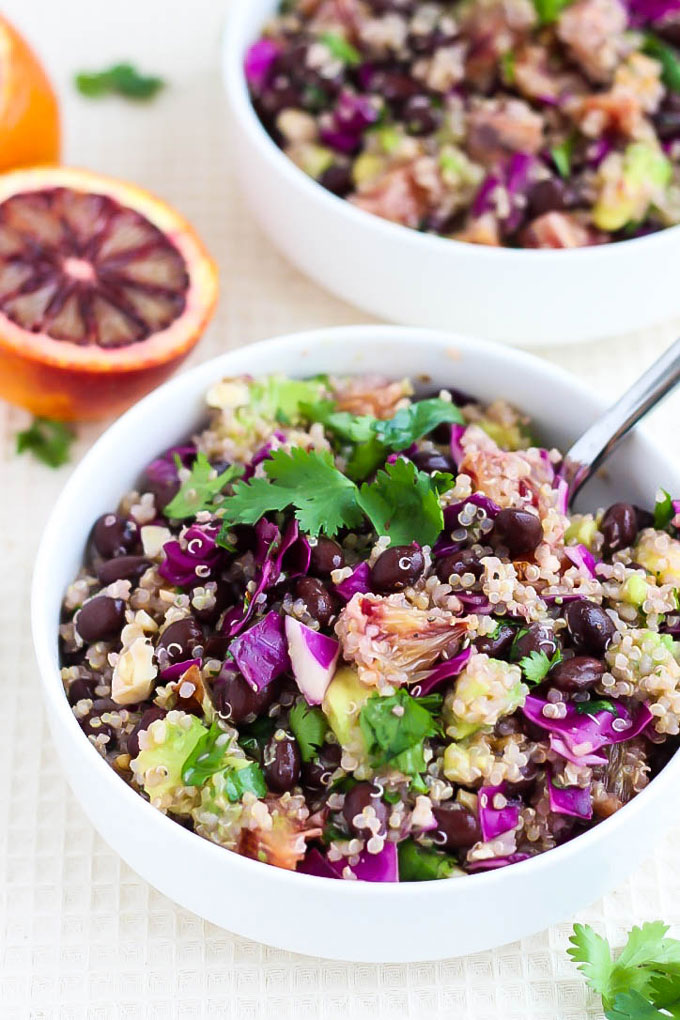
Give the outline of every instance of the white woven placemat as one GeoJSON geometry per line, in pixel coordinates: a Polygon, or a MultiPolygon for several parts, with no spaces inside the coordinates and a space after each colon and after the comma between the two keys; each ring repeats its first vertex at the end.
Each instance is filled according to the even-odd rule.
{"type": "MultiPolygon", "coordinates": [[[[94,832],[61,777],[41,704],[28,624],[29,578],[44,520],[70,469],[55,472],[13,454],[14,435],[28,417],[0,403],[0,570],[7,592],[0,604],[0,1020],[107,1020],[115,1018],[216,1018],[227,1020],[395,1018],[477,1020],[585,1020],[602,1014],[565,954],[570,922],[493,952],[438,963],[409,965],[351,965],[294,956],[232,936],[174,905],[131,872],[94,832]]],[[[271,335],[313,326],[360,322],[366,317],[321,292],[278,257],[253,223],[232,182],[218,62],[218,44],[224,10],[220,0],[59,0],[4,0],[3,11],[29,35],[50,68],[61,92],[69,162],[134,180],[171,200],[196,224],[221,265],[222,297],[217,319],[192,360],[205,359],[225,349],[271,335]],[[69,82],[74,71],[132,58],[148,71],[166,75],[171,87],[150,106],[138,108],[115,100],[90,103],[75,94],[69,82]]],[[[658,916],[680,924],[680,877],[675,850],[680,824],[626,884],[581,914],[618,943],[629,925],[658,916]]],[[[674,337],[669,327],[589,347],[546,351],[545,356],[583,375],[612,397],[674,337]]],[[[674,422],[680,397],[656,415],[654,426],[676,452],[680,447],[674,422]]],[[[75,453],[77,459],[101,430],[83,427],[75,453]]]]}

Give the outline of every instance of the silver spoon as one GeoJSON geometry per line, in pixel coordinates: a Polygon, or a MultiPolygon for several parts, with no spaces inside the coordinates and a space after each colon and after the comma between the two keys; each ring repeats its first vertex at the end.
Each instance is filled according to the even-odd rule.
{"type": "Polygon", "coordinates": [[[617,446],[621,440],[644,416],[667,396],[680,381],[680,338],[621,396],[618,401],[591,425],[587,430],[571,447],[565,455],[565,475],[569,483],[569,507],[573,502],[576,494],[617,446]]]}

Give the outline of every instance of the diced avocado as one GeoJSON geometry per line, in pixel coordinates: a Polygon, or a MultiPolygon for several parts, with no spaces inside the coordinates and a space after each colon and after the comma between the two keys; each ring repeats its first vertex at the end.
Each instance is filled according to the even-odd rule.
{"type": "Polygon", "coordinates": [[[360,711],[372,692],[366,685],[362,684],[355,669],[346,665],[337,670],[326,692],[322,708],[330,726],[342,747],[356,755],[363,756],[365,752],[365,744],[359,722],[360,711]]]}
{"type": "Polygon", "coordinates": [[[621,590],[621,600],[639,608],[642,606],[647,597],[648,591],[648,584],[640,574],[633,574],[626,581],[621,590]]]}
{"type": "Polygon", "coordinates": [[[375,134],[383,151],[389,155],[393,154],[399,147],[404,139],[404,135],[401,129],[395,125],[387,124],[381,126],[375,130],[375,134]]]}
{"type": "Polygon", "coordinates": [[[598,529],[596,519],[591,515],[575,515],[565,533],[565,542],[567,545],[572,544],[582,544],[591,550],[593,542],[598,529]]]}
{"type": "Polygon", "coordinates": [[[659,532],[653,529],[645,529],[639,536],[634,551],[634,560],[650,573],[654,575],[661,584],[671,584],[680,587],[680,542],[663,532],[659,532]]]}
{"type": "Polygon", "coordinates": [[[317,180],[333,163],[335,158],[331,149],[310,142],[297,145],[292,155],[295,163],[307,174],[317,180]]]}
{"type": "Polygon", "coordinates": [[[366,152],[359,155],[353,164],[352,175],[355,184],[358,186],[369,183],[378,177],[385,167],[385,161],[381,156],[366,152]]]}
{"type": "Polygon", "coordinates": [[[171,711],[165,718],[152,723],[141,742],[145,745],[131,765],[136,778],[154,805],[164,811],[171,810],[176,813],[188,813],[193,805],[193,791],[187,789],[182,779],[182,770],[185,762],[199,741],[208,731],[195,716],[178,711],[171,711]]]}
{"type": "Polygon", "coordinates": [[[619,230],[629,223],[643,220],[650,205],[660,197],[671,181],[672,169],[670,162],[661,149],[650,142],[639,141],[628,144],[622,158],[616,153],[611,154],[601,163],[600,174],[601,190],[593,211],[593,222],[600,230],[611,231],[619,230]]]}

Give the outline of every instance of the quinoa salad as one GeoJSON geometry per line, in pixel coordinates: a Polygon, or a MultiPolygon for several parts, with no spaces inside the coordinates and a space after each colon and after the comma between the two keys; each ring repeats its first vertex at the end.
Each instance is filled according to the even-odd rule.
{"type": "Polygon", "coordinates": [[[245,71],[254,107],[265,128],[294,163],[331,192],[370,213],[423,232],[482,245],[556,249],[584,247],[648,234],[680,222],[680,4],[675,0],[464,0],[452,3],[411,0],[285,0],[246,55],[245,71]]]}
{"type": "Polygon", "coordinates": [[[569,514],[567,473],[559,451],[537,445],[529,421],[502,399],[487,406],[454,389],[415,392],[411,381],[362,376],[297,379],[275,376],[224,378],[208,391],[206,426],[190,440],[165,452],[146,467],[136,488],[93,524],[82,569],[65,594],[59,631],[63,687],[79,725],[95,749],[140,796],[181,825],[224,848],[271,865],[334,879],[404,882],[459,877],[520,862],[570,840],[613,814],[640,792],[676,751],[680,729],[680,504],[662,489],[649,510],[622,502],[590,514],[569,514]]]}

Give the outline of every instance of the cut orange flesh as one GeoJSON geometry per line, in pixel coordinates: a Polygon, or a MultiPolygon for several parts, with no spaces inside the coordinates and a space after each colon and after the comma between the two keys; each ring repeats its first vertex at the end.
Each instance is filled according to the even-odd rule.
{"type": "Polygon", "coordinates": [[[66,419],[100,418],[118,412],[168,376],[198,340],[213,311],[217,292],[216,269],[192,228],[166,204],[135,187],[83,171],[60,168],[41,168],[0,177],[0,395],[43,416],[66,419]]]}
{"type": "Polygon", "coordinates": [[[50,82],[37,58],[25,41],[9,22],[0,15],[0,172],[26,165],[57,162],[60,150],[60,132],[58,104],[50,82]]]}

